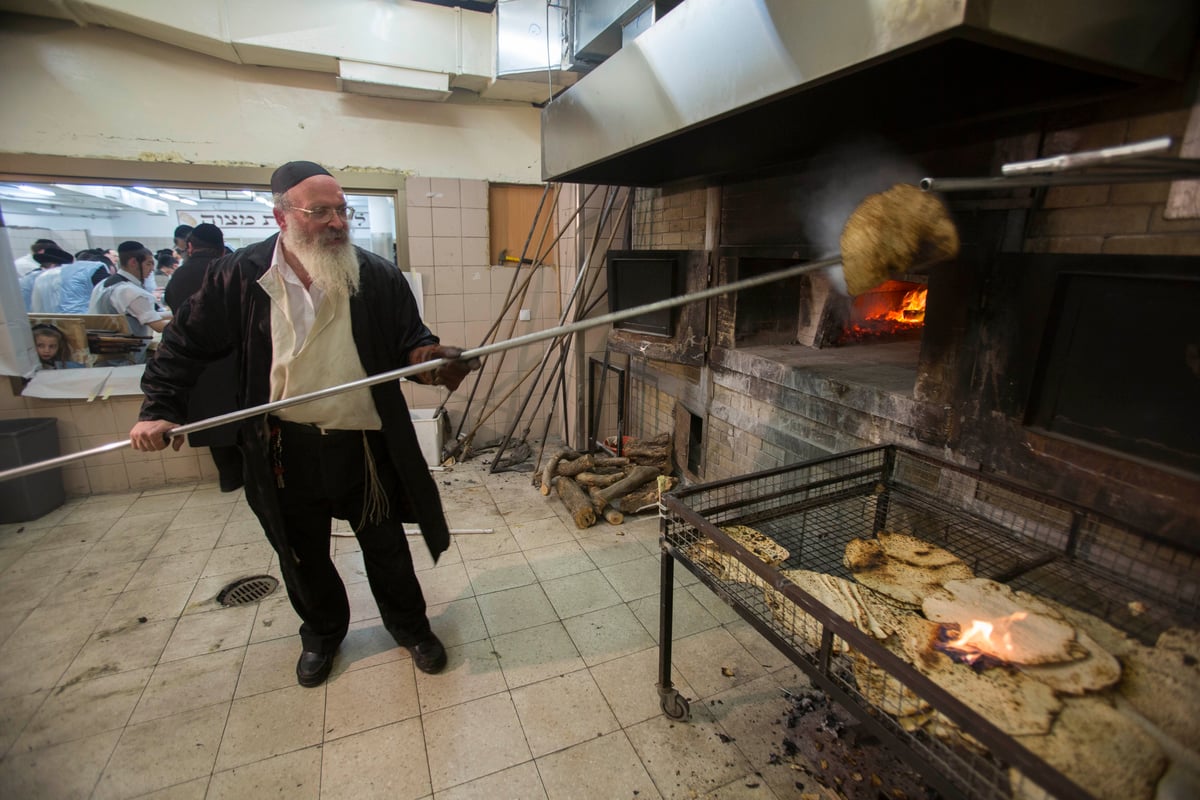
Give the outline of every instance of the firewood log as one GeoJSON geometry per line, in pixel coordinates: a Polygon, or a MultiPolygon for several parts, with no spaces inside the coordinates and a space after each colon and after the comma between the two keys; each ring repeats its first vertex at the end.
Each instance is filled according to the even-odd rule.
{"type": "Polygon", "coordinates": [[[601,474],[594,472],[582,472],[574,476],[577,483],[585,487],[594,487],[603,488],[612,485],[624,477],[624,471],[619,471],[611,474],[601,474]]]}
{"type": "Polygon", "coordinates": [[[608,503],[640,487],[660,474],[658,470],[652,467],[644,466],[636,466],[631,469],[629,474],[621,480],[608,487],[597,489],[593,492],[593,498],[602,498],[604,502],[608,503]]]}
{"type": "MultiPolygon", "coordinates": [[[[660,487],[656,485],[643,490],[632,492],[616,500],[616,505],[619,510],[626,514],[636,513],[644,507],[657,504],[660,498],[660,487]]],[[[678,479],[673,477],[664,477],[662,492],[669,491],[678,483],[678,479]]]]}
{"type": "Polygon", "coordinates": [[[540,491],[543,496],[548,496],[550,492],[554,477],[556,476],[558,464],[562,459],[567,458],[574,459],[579,457],[580,453],[568,448],[561,448],[550,456],[543,470],[542,475],[540,491]]]}
{"type": "Polygon", "coordinates": [[[569,461],[559,461],[555,475],[560,476],[574,476],[582,472],[589,471],[594,468],[594,456],[588,454],[569,461]]]}
{"type": "Polygon", "coordinates": [[[600,487],[592,486],[587,491],[594,511],[599,515],[603,516],[609,524],[616,525],[622,524],[624,520],[624,515],[604,498],[599,495],[600,487]]]}
{"type": "Polygon", "coordinates": [[[639,445],[632,443],[625,448],[625,455],[634,463],[640,463],[639,459],[660,459],[668,456],[671,452],[670,445],[639,445]]]}
{"type": "Polygon", "coordinates": [[[595,457],[595,463],[596,469],[621,468],[628,466],[630,462],[628,458],[622,457],[595,457]]]}
{"type": "Polygon", "coordinates": [[[556,490],[565,507],[569,510],[578,529],[585,529],[595,524],[596,518],[596,513],[588,497],[580,486],[568,477],[556,477],[554,485],[556,490]]]}
{"type": "Polygon", "coordinates": [[[673,470],[672,460],[668,457],[663,459],[643,459],[639,458],[636,462],[637,466],[646,466],[654,468],[661,474],[670,474],[673,470]]]}

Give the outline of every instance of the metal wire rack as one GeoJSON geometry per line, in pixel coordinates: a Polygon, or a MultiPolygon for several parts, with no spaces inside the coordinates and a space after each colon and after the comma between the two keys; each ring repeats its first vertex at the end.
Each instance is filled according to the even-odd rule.
{"type": "Polygon", "coordinates": [[[1195,626],[1200,615],[1200,555],[1026,488],[895,446],[882,446],[677,490],[663,497],[661,523],[663,544],[659,689],[664,712],[675,719],[688,716],[687,703],[670,684],[672,563],[679,561],[773,643],[819,685],[923,773],[927,780],[947,797],[1010,798],[1027,780],[1054,797],[1087,797],[1080,788],[894,652],[787,580],[782,570],[798,568],[852,579],[842,560],[848,541],[886,531],[909,533],[951,551],[973,568],[976,574],[1093,615],[1149,645],[1169,626],[1195,626]],[[720,529],[732,525],[750,526],[786,548],[791,555],[779,566],[767,565],[720,529]]]}

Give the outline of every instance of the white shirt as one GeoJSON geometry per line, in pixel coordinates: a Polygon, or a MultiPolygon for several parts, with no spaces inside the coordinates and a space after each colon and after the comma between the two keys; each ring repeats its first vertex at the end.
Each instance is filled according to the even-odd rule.
{"type": "Polygon", "coordinates": [[[34,258],[32,252],[14,260],[14,265],[19,277],[23,276],[33,271],[41,268],[41,266],[34,258]]]}
{"type": "MultiPolygon", "coordinates": [[[[333,301],[314,285],[307,290],[287,261],[277,240],[271,266],[257,282],[272,299],[271,325],[273,354],[270,376],[270,401],[289,398],[366,378],[353,337],[348,296],[344,295],[333,301]]],[[[382,423],[368,387],[279,410],[276,415],[288,421],[306,423],[333,430],[380,430],[382,423]]]]}
{"type": "Polygon", "coordinates": [[[99,283],[94,289],[89,302],[88,314],[124,314],[130,318],[131,332],[137,335],[148,335],[150,331],[148,323],[171,318],[170,315],[156,309],[154,296],[143,288],[141,280],[134,275],[122,269],[115,274],[125,277],[128,281],[122,281],[110,286],[105,286],[106,280],[99,283]]]}
{"type": "Polygon", "coordinates": [[[55,313],[59,311],[62,275],[62,266],[56,266],[42,271],[36,278],[32,289],[30,310],[35,313],[55,313]]]}

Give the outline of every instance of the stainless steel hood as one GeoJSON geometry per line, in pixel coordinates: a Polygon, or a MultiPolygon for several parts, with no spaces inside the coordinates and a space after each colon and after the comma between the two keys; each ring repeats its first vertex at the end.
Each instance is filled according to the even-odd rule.
{"type": "Polygon", "coordinates": [[[1041,108],[1063,106],[1115,93],[1150,81],[1181,79],[1189,66],[1200,9],[1192,0],[755,0],[686,0],[545,107],[542,116],[543,177],[548,180],[646,186],[698,179],[713,182],[803,158],[822,145],[859,132],[902,138],[941,125],[1003,118],[1041,108]]]}

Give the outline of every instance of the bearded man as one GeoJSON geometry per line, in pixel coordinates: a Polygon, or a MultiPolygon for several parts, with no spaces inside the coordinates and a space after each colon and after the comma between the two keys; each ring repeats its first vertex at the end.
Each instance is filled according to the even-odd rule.
{"type": "MultiPolygon", "coordinates": [[[[420,318],[408,283],[394,265],[349,243],[349,226],[354,216],[337,181],[318,163],[299,161],[283,164],[271,177],[275,216],[281,233],[211,263],[198,290],[180,309],[141,381],[146,398],[130,437],[134,449],[151,452],[166,447],[165,433],[187,419],[188,395],[205,365],[232,351],[238,359],[238,404],[242,408],[304,394],[433,359],[458,359],[462,350],[441,345],[420,318]]],[[[331,517],[350,521],[362,548],[368,580],[385,627],[424,673],[437,673],[446,665],[446,652],[428,623],[425,604],[401,523],[416,522],[434,559],[449,546],[449,534],[436,486],[425,463],[398,381],[391,381],[286,408],[244,424],[238,437],[245,464],[246,497],[278,555],[289,598],[301,621],[297,679],[301,686],[319,686],[330,674],[336,650],[348,631],[350,610],[344,586],[330,557],[331,517]]],[[[456,360],[414,379],[455,389],[478,363],[456,360]]]]}

